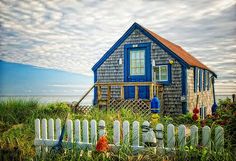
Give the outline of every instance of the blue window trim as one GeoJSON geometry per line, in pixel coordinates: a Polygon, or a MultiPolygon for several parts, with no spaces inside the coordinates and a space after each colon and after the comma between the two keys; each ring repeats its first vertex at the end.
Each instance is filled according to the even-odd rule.
{"type": "Polygon", "coordinates": [[[145,74],[143,75],[132,75],[132,77],[140,78],[143,77],[147,77],[147,81],[151,81],[151,75],[152,71],[151,64],[151,42],[147,43],[143,43],[133,44],[125,44],[124,47],[124,70],[123,68],[124,76],[124,81],[127,82],[128,80],[128,76],[130,76],[130,65],[127,60],[128,56],[129,56],[128,51],[131,50],[135,50],[144,49],[146,53],[145,58],[145,74]]]}
{"type": "MultiPolygon", "coordinates": [[[[94,90],[94,96],[93,101],[93,105],[96,105],[97,103],[97,87],[95,87],[94,90]]],[[[94,83],[98,82],[97,81],[97,70],[95,70],[94,73],[94,83]]]]}
{"type": "Polygon", "coordinates": [[[195,93],[198,92],[198,68],[196,67],[194,67],[194,91],[195,93]]]}
{"type": "Polygon", "coordinates": [[[206,89],[206,75],[207,71],[205,70],[204,69],[203,82],[203,88],[204,92],[206,89]]]}
{"type": "Polygon", "coordinates": [[[208,70],[207,73],[207,83],[208,81],[207,86],[207,90],[209,90],[210,84],[210,74],[208,70]]]}
{"type": "Polygon", "coordinates": [[[202,69],[199,69],[199,90],[201,93],[202,89],[202,69]]]}
{"type": "MultiPolygon", "coordinates": [[[[181,66],[181,74],[182,80],[181,78],[182,86],[182,96],[185,96],[186,100],[187,98],[187,89],[188,91],[187,86],[187,68],[185,66],[181,66]]],[[[182,103],[182,113],[184,114],[188,113],[187,100],[183,102],[182,103]]]]}
{"type": "Polygon", "coordinates": [[[156,64],[154,67],[154,68],[159,66],[166,65],[167,65],[168,69],[168,80],[166,81],[158,81],[156,80],[157,83],[166,85],[170,85],[172,82],[172,65],[170,64],[156,64]]]}

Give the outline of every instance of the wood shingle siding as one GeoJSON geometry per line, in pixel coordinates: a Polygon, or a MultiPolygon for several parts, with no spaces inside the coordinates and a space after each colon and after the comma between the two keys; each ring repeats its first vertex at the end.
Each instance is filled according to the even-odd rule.
{"type": "MultiPolygon", "coordinates": [[[[97,70],[97,82],[124,82],[124,64],[120,65],[118,62],[121,57],[123,63],[124,61],[124,44],[130,44],[147,43],[151,42],[151,60],[155,59],[155,65],[162,64],[168,64],[170,59],[174,59],[169,54],[162,49],[155,43],[143,34],[138,30],[134,30],[131,34],[104,62],[97,70]]],[[[174,63],[172,66],[172,85],[164,85],[164,92],[163,96],[164,104],[162,108],[161,106],[161,111],[165,113],[169,113],[176,114],[182,113],[182,104],[180,99],[181,97],[181,88],[182,90],[181,81],[181,66],[178,61],[174,61],[174,63]]],[[[120,87],[113,87],[111,90],[111,96],[114,98],[120,98],[120,87]]],[[[102,98],[106,98],[107,87],[102,87],[102,98]]]]}
{"type": "MultiPolygon", "coordinates": [[[[199,94],[199,102],[198,107],[205,106],[207,110],[206,113],[210,113],[213,102],[213,92],[212,83],[206,77],[209,73],[210,77],[217,77],[217,75],[205,65],[189,53],[179,46],[165,39],[160,36],[136,23],[134,23],[124,34],[103,56],[93,67],[94,75],[94,83],[103,83],[134,82],[139,83],[143,82],[152,83],[152,85],[146,84],[150,88],[142,87],[138,87],[137,84],[132,88],[127,89],[126,87],[121,90],[120,86],[114,86],[106,85],[97,87],[99,89],[99,99],[103,97],[102,101],[106,101],[107,94],[112,98],[131,98],[136,100],[139,98],[146,100],[152,99],[153,95],[153,85],[152,81],[157,81],[153,78],[159,70],[160,75],[157,80],[161,86],[161,92],[157,94],[161,100],[161,112],[168,114],[177,114],[186,113],[187,111],[191,112],[196,105],[196,98],[199,94]],[[130,51],[139,51],[145,50],[145,59],[141,56],[129,57],[130,51]],[[140,66],[140,62],[144,62],[146,69],[144,70],[144,65],[140,66]],[[131,71],[136,74],[129,74],[130,70],[131,65],[131,71]],[[152,65],[154,65],[155,73],[152,68],[152,65]],[[202,71],[202,73],[198,75],[198,71],[202,71]],[[111,90],[107,90],[107,86],[109,86],[111,90]],[[198,78],[201,74],[202,78],[198,78]],[[137,72],[142,70],[142,73],[137,72]],[[207,72],[206,75],[203,73],[207,72]]],[[[97,89],[94,90],[95,96],[97,98],[97,89]]]]}
{"type": "MultiPolygon", "coordinates": [[[[192,112],[194,108],[196,105],[196,99],[198,94],[199,96],[199,100],[198,107],[200,108],[202,105],[206,107],[206,113],[209,114],[211,113],[211,107],[213,104],[213,98],[212,85],[210,80],[210,87],[208,91],[207,88],[205,90],[199,91],[199,87],[197,91],[198,92],[194,92],[194,69],[193,67],[191,68],[187,70],[188,80],[188,100],[187,98],[189,112],[192,112]]],[[[211,73],[210,76],[212,76],[211,73]]],[[[202,81],[204,80],[203,78],[202,81]]],[[[202,83],[203,85],[203,82],[202,83]]]]}

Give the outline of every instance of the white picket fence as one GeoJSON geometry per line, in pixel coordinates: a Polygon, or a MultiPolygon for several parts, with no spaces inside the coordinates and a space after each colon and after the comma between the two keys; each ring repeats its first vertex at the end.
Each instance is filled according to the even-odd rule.
{"type": "MultiPolygon", "coordinates": [[[[117,149],[123,144],[130,146],[135,152],[148,148],[146,143],[154,143],[155,147],[151,147],[159,150],[164,149],[169,150],[173,150],[177,147],[182,148],[186,146],[196,146],[199,144],[198,131],[198,127],[194,125],[190,127],[190,136],[186,135],[186,128],[183,124],[177,127],[177,141],[175,136],[176,128],[172,123],[167,126],[167,145],[164,145],[164,126],[161,124],[157,124],[155,129],[150,128],[150,124],[148,121],[144,121],[141,127],[139,121],[134,121],[132,124],[132,137],[130,141],[130,137],[131,133],[130,124],[128,121],[124,121],[122,125],[122,131],[121,128],[121,123],[116,119],[113,124],[113,144],[110,144],[111,149],[117,149]],[[190,137],[190,143],[186,143],[186,137],[190,137]],[[140,128],[142,128],[141,132],[142,140],[140,137],[140,128]],[[140,139],[142,141],[140,144],[140,139]]],[[[63,142],[63,146],[70,148],[75,145],[79,149],[86,149],[91,150],[95,146],[99,136],[100,137],[106,134],[106,130],[105,121],[100,120],[97,127],[97,120],[91,120],[89,128],[89,120],[83,120],[81,128],[81,121],[77,120],[73,121],[69,119],[66,122],[66,131],[65,136],[63,142]],[[90,128],[90,136],[89,134],[89,130],[90,128]]],[[[47,119],[35,119],[35,137],[34,144],[36,147],[36,151],[39,155],[42,150],[47,151],[48,147],[51,147],[57,144],[60,136],[62,127],[60,119],[56,119],[55,124],[53,119],[45,120],[47,119]],[[56,136],[54,136],[54,132],[56,132],[56,136]]],[[[207,126],[202,128],[202,146],[207,147],[210,149],[213,149],[212,144],[215,150],[222,150],[224,143],[224,129],[220,126],[215,127],[215,134],[214,139],[211,139],[211,128],[207,126]]]]}

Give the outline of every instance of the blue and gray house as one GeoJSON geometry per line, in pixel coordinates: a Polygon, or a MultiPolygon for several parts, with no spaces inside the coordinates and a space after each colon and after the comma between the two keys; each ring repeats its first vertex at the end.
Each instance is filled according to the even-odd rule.
{"type": "Polygon", "coordinates": [[[94,75],[95,90],[94,91],[94,104],[102,105],[103,104],[112,107],[114,102],[115,102],[121,106],[125,106],[124,100],[143,101],[150,108],[150,101],[154,95],[157,95],[161,101],[161,111],[165,114],[179,114],[188,112],[191,112],[196,105],[197,94],[199,96],[198,107],[203,106],[205,110],[205,113],[210,113],[214,98],[213,97],[213,88],[214,84],[212,80],[216,78],[216,74],[205,65],[182,48],[179,46],[167,40],[135,22],[121,37],[101,58],[92,68],[94,75]]]}

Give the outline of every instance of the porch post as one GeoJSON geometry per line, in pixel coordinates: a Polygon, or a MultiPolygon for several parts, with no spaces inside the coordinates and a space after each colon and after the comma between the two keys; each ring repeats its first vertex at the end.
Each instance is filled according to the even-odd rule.
{"type": "Polygon", "coordinates": [[[124,99],[124,86],[122,84],[120,87],[120,98],[123,99],[124,99]]]}
{"type": "Polygon", "coordinates": [[[152,83],[149,87],[150,99],[149,97],[150,101],[153,97],[153,85],[152,83]]]}
{"type": "Polygon", "coordinates": [[[138,98],[138,87],[139,86],[135,85],[135,100],[139,99],[138,98]]]}

